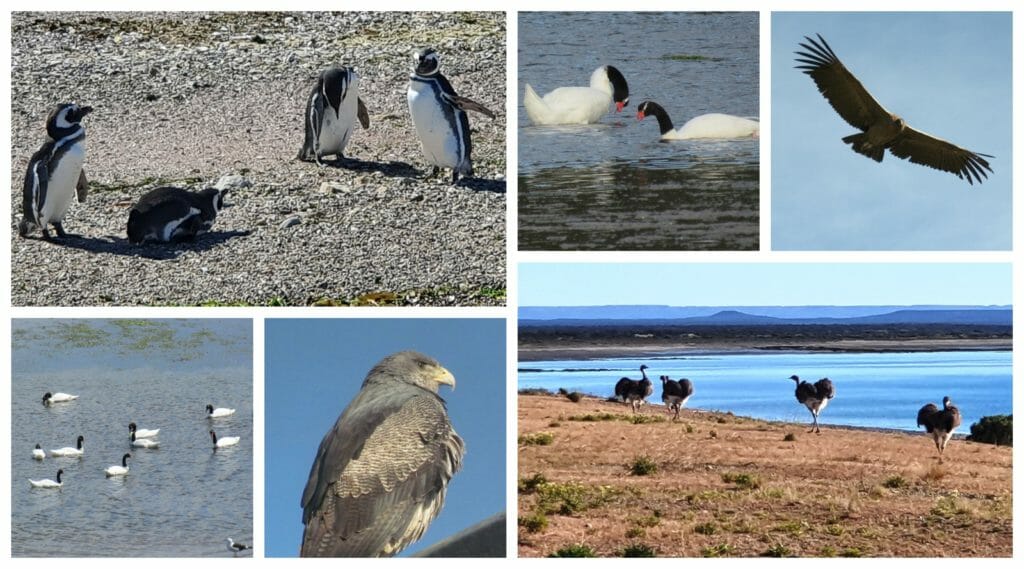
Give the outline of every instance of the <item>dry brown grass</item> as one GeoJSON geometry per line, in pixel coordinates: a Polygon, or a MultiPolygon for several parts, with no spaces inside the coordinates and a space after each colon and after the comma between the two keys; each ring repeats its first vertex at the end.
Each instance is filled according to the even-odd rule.
{"type": "MultiPolygon", "coordinates": [[[[618,420],[564,420],[570,416],[621,414],[624,406],[588,397],[577,403],[553,396],[519,396],[519,433],[552,432],[553,444],[519,447],[520,478],[542,474],[547,487],[519,492],[519,517],[544,512],[548,524],[543,530],[531,532],[520,527],[519,556],[546,556],[572,544],[587,544],[598,556],[618,556],[630,547],[649,546],[660,556],[1012,556],[1012,449],[956,440],[950,443],[943,465],[937,462],[931,440],[919,435],[827,428],[820,435],[804,434],[805,426],[765,422],[723,414],[684,410],[680,422],[630,422],[618,420]],[[657,466],[657,471],[638,477],[625,468],[639,456],[648,456],[657,466]],[[796,441],[784,441],[784,435],[797,432],[796,441]]],[[[644,415],[665,416],[662,408],[645,406],[644,415]]]]}

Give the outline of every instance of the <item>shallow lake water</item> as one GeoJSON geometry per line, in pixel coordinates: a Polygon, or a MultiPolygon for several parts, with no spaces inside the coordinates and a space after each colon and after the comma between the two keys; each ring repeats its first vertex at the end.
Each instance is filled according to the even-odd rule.
{"type": "Polygon", "coordinates": [[[252,324],[250,320],[15,320],[12,326],[12,427],[11,446],[12,552],[14,556],[228,556],[226,538],[252,544],[252,324]],[[159,429],[159,449],[131,449],[127,424],[134,421],[140,429],[159,429]],[[84,436],[83,458],[51,457],[49,449],[74,447],[78,435],[84,436]],[[214,452],[209,433],[212,427],[221,436],[241,436],[240,444],[214,452]],[[31,488],[28,479],[53,479],[62,467],[64,486],[59,490],[31,488]],[[104,468],[120,463],[125,452],[131,452],[128,476],[106,478],[104,468]],[[41,401],[46,391],[76,394],[79,399],[46,407],[41,401]],[[206,417],[206,404],[237,409],[231,417],[212,420],[206,417]],[[43,461],[32,460],[31,451],[38,442],[48,453],[43,461]]]}
{"type": "Polygon", "coordinates": [[[795,399],[795,383],[788,378],[795,374],[810,383],[827,376],[834,382],[836,396],[820,414],[819,423],[866,427],[916,430],[916,412],[929,401],[941,406],[942,396],[949,395],[962,413],[963,425],[958,432],[969,433],[970,424],[987,415],[1012,413],[1012,353],[1007,351],[980,352],[709,354],[641,359],[520,362],[519,389],[537,387],[553,390],[563,388],[603,397],[611,396],[620,377],[640,378],[640,364],[648,365],[647,374],[655,385],[649,403],[661,406],[661,374],[673,379],[688,378],[694,383],[694,394],[687,403],[687,408],[733,412],[737,415],[772,420],[810,422],[810,413],[795,399]]]}
{"type": "Polygon", "coordinates": [[[603,12],[529,13],[519,15],[518,147],[519,151],[519,248],[523,250],[745,250],[758,248],[759,194],[759,139],[660,141],[657,122],[652,116],[639,123],[635,117],[638,104],[651,99],[664,106],[676,127],[703,113],[722,113],[755,118],[759,113],[758,17],[756,13],[618,13],[603,12]],[[561,86],[587,86],[593,69],[608,63],[621,70],[630,87],[629,105],[619,114],[611,113],[596,124],[573,126],[531,126],[521,99],[528,82],[541,96],[561,86]]]}

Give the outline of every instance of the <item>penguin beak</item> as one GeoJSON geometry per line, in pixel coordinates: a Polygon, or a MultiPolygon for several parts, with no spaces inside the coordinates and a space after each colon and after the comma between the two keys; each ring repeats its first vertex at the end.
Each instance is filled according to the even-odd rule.
{"type": "Polygon", "coordinates": [[[89,106],[83,106],[85,107],[80,107],[77,116],[78,120],[80,120],[93,111],[93,108],[89,106]]]}

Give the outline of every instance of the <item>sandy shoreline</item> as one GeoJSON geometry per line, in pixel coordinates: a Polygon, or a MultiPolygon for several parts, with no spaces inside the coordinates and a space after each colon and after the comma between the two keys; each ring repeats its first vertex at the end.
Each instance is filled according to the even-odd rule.
{"type": "Polygon", "coordinates": [[[682,356],[691,355],[794,352],[864,352],[871,353],[894,352],[971,351],[1012,351],[1012,339],[954,339],[870,340],[860,340],[812,341],[807,343],[742,341],[733,342],[719,341],[710,341],[685,344],[644,343],[627,345],[622,344],[586,343],[534,344],[519,343],[519,362],[550,360],[587,360],[621,358],[682,356]]]}

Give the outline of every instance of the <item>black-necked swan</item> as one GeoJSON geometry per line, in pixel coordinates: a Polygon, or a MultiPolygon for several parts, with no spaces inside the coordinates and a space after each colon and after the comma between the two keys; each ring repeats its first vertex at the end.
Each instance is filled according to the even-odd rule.
{"type": "Polygon", "coordinates": [[[131,433],[131,446],[135,448],[155,449],[159,447],[160,442],[149,439],[137,439],[135,433],[131,433]]]}
{"type": "Polygon", "coordinates": [[[234,542],[232,538],[228,537],[227,540],[227,549],[232,552],[236,554],[240,552],[251,548],[251,546],[242,543],[238,543],[234,542]]]}
{"type": "Polygon", "coordinates": [[[628,104],[629,94],[627,82],[621,72],[613,66],[608,65],[597,68],[592,74],[589,87],[560,87],[546,94],[543,98],[539,97],[530,85],[526,83],[524,105],[531,122],[535,125],[583,124],[595,123],[608,113],[609,107],[614,102],[616,112],[620,112],[628,104]]]}
{"type": "Polygon", "coordinates": [[[71,447],[64,447],[59,449],[55,449],[50,451],[51,456],[62,457],[81,457],[84,452],[83,443],[85,437],[80,435],[77,439],[77,448],[71,447]]]}
{"type": "Polygon", "coordinates": [[[130,469],[127,464],[127,460],[131,457],[131,453],[125,453],[122,458],[122,465],[114,465],[110,466],[104,470],[106,476],[109,477],[127,475],[130,469]]]}
{"type": "Polygon", "coordinates": [[[61,488],[63,484],[62,479],[63,469],[59,469],[56,476],[57,480],[55,481],[50,479],[36,480],[29,480],[32,487],[43,488],[61,488]]]}
{"type": "Polygon", "coordinates": [[[45,453],[40,444],[36,444],[35,449],[33,449],[32,454],[33,459],[38,460],[43,460],[45,457],[45,453]]]}
{"type": "Polygon", "coordinates": [[[236,409],[222,408],[214,408],[211,404],[207,404],[206,409],[208,418],[217,418],[226,417],[234,414],[236,409]]]}
{"type": "Polygon", "coordinates": [[[48,406],[54,403],[69,402],[78,398],[78,396],[59,392],[55,394],[50,392],[46,392],[43,397],[42,401],[43,405],[48,406]]]}
{"type": "Polygon", "coordinates": [[[210,430],[209,433],[214,444],[214,449],[230,446],[236,445],[240,441],[240,437],[224,437],[218,438],[213,430],[210,430]]]}
{"type": "Polygon", "coordinates": [[[740,138],[759,137],[759,121],[752,119],[717,113],[701,115],[690,120],[678,129],[674,129],[671,121],[666,111],[658,103],[651,101],[646,101],[638,105],[637,120],[642,120],[647,116],[655,116],[658,121],[662,140],[676,140],[706,138],[740,138]]]}
{"type": "Polygon", "coordinates": [[[156,437],[161,429],[137,429],[136,423],[132,422],[129,425],[129,430],[130,434],[134,433],[135,437],[139,439],[150,438],[156,437]]]}

